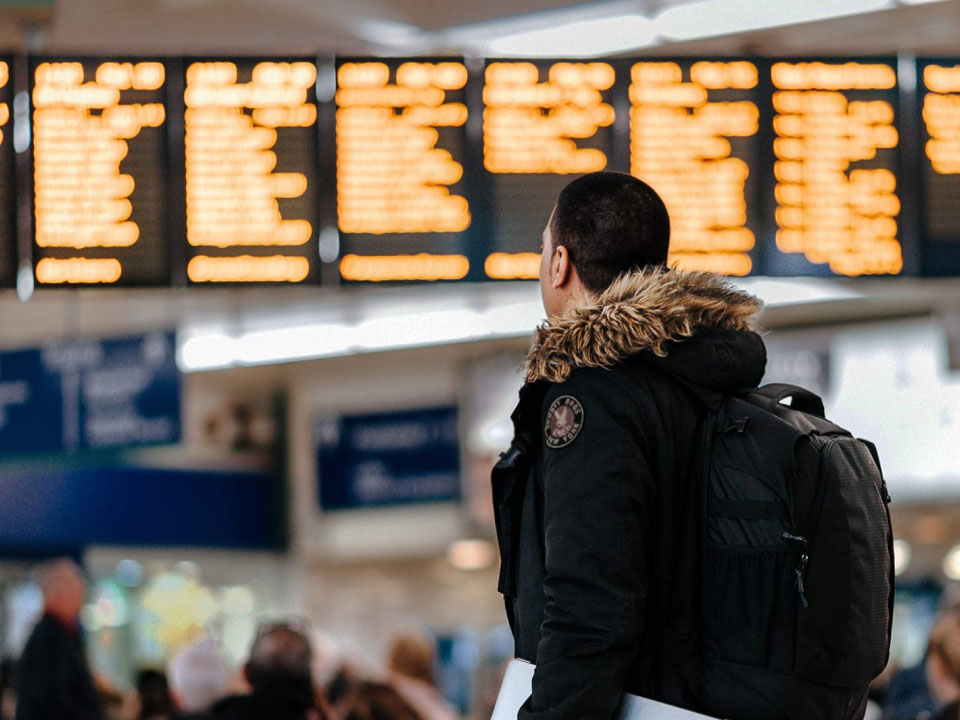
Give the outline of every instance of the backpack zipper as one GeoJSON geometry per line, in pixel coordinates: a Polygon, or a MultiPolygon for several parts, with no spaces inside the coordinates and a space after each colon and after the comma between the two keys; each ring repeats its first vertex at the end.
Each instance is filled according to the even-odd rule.
{"type": "Polygon", "coordinates": [[[809,561],[809,555],[807,551],[808,542],[806,537],[794,535],[788,532],[784,532],[781,537],[789,542],[800,544],[801,551],[800,560],[794,570],[795,576],[795,586],[797,590],[802,604],[804,608],[810,607],[805,592],[805,577],[807,565],[809,561]]]}
{"type": "Polygon", "coordinates": [[[785,540],[796,543],[800,546],[800,557],[794,570],[795,578],[795,585],[803,607],[808,609],[809,603],[806,593],[806,575],[810,559],[809,544],[816,534],[824,507],[826,491],[826,472],[829,465],[830,456],[834,448],[843,438],[835,437],[828,441],[821,453],[819,472],[810,515],[807,521],[806,536],[800,536],[785,532],[782,536],[785,540]]]}

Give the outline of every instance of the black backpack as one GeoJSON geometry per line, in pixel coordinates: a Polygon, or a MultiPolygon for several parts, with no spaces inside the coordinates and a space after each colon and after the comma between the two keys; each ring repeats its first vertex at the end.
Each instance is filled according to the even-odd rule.
{"type": "Polygon", "coordinates": [[[868,685],[884,668],[888,659],[894,585],[892,537],[887,492],[875,447],[825,419],[822,400],[808,391],[790,385],[768,385],[747,395],[726,397],[707,417],[708,452],[705,461],[703,607],[704,652],[700,693],[703,710],[718,717],[745,720],[859,720],[864,714],[868,685]]]}

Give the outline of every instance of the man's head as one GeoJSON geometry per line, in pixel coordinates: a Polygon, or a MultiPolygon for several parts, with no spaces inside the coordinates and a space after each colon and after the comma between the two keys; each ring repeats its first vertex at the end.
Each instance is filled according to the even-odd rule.
{"type": "Polygon", "coordinates": [[[303,695],[303,700],[307,701],[312,691],[312,648],[309,640],[305,634],[283,623],[261,626],[251,651],[250,658],[245,669],[246,677],[255,694],[268,695],[303,695]]]}
{"type": "Polygon", "coordinates": [[[168,665],[168,677],[171,691],[179,710],[190,713],[205,712],[218,700],[228,695],[232,689],[234,677],[224,654],[214,641],[208,638],[199,643],[186,648],[175,655],[168,665]]]}
{"type": "Polygon", "coordinates": [[[434,685],[434,673],[435,649],[434,645],[428,638],[417,632],[398,633],[393,639],[390,647],[388,665],[390,671],[402,676],[419,680],[434,685]]]}
{"type": "Polygon", "coordinates": [[[569,308],[584,304],[601,293],[622,273],[666,264],[669,241],[669,219],[664,203],[654,190],[637,178],[624,173],[598,172],[582,176],[568,184],[561,192],[543,234],[540,280],[544,306],[550,316],[562,315],[569,308]]]}
{"type": "Polygon", "coordinates": [[[48,561],[39,566],[35,572],[36,581],[43,593],[45,610],[64,620],[73,621],[77,618],[84,604],[86,589],[86,584],[80,568],[71,559],[61,558],[48,561]]]}

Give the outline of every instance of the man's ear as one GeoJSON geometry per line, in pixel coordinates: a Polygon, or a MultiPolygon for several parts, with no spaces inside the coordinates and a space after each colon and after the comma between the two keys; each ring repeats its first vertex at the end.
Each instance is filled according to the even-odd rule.
{"type": "Polygon", "coordinates": [[[551,286],[555,289],[561,288],[567,283],[571,276],[573,267],[570,258],[568,249],[561,245],[556,247],[551,260],[551,286]]]}

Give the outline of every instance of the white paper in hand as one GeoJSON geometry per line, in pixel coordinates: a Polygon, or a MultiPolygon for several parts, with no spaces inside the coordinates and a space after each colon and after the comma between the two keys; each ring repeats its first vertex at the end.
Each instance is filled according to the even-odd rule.
{"type": "MultiPolygon", "coordinates": [[[[491,720],[516,720],[518,711],[532,692],[532,681],[535,669],[534,665],[523,660],[514,659],[508,665],[491,720]]],[[[617,715],[617,720],[714,720],[707,716],[637,696],[625,694],[617,715]]]]}

